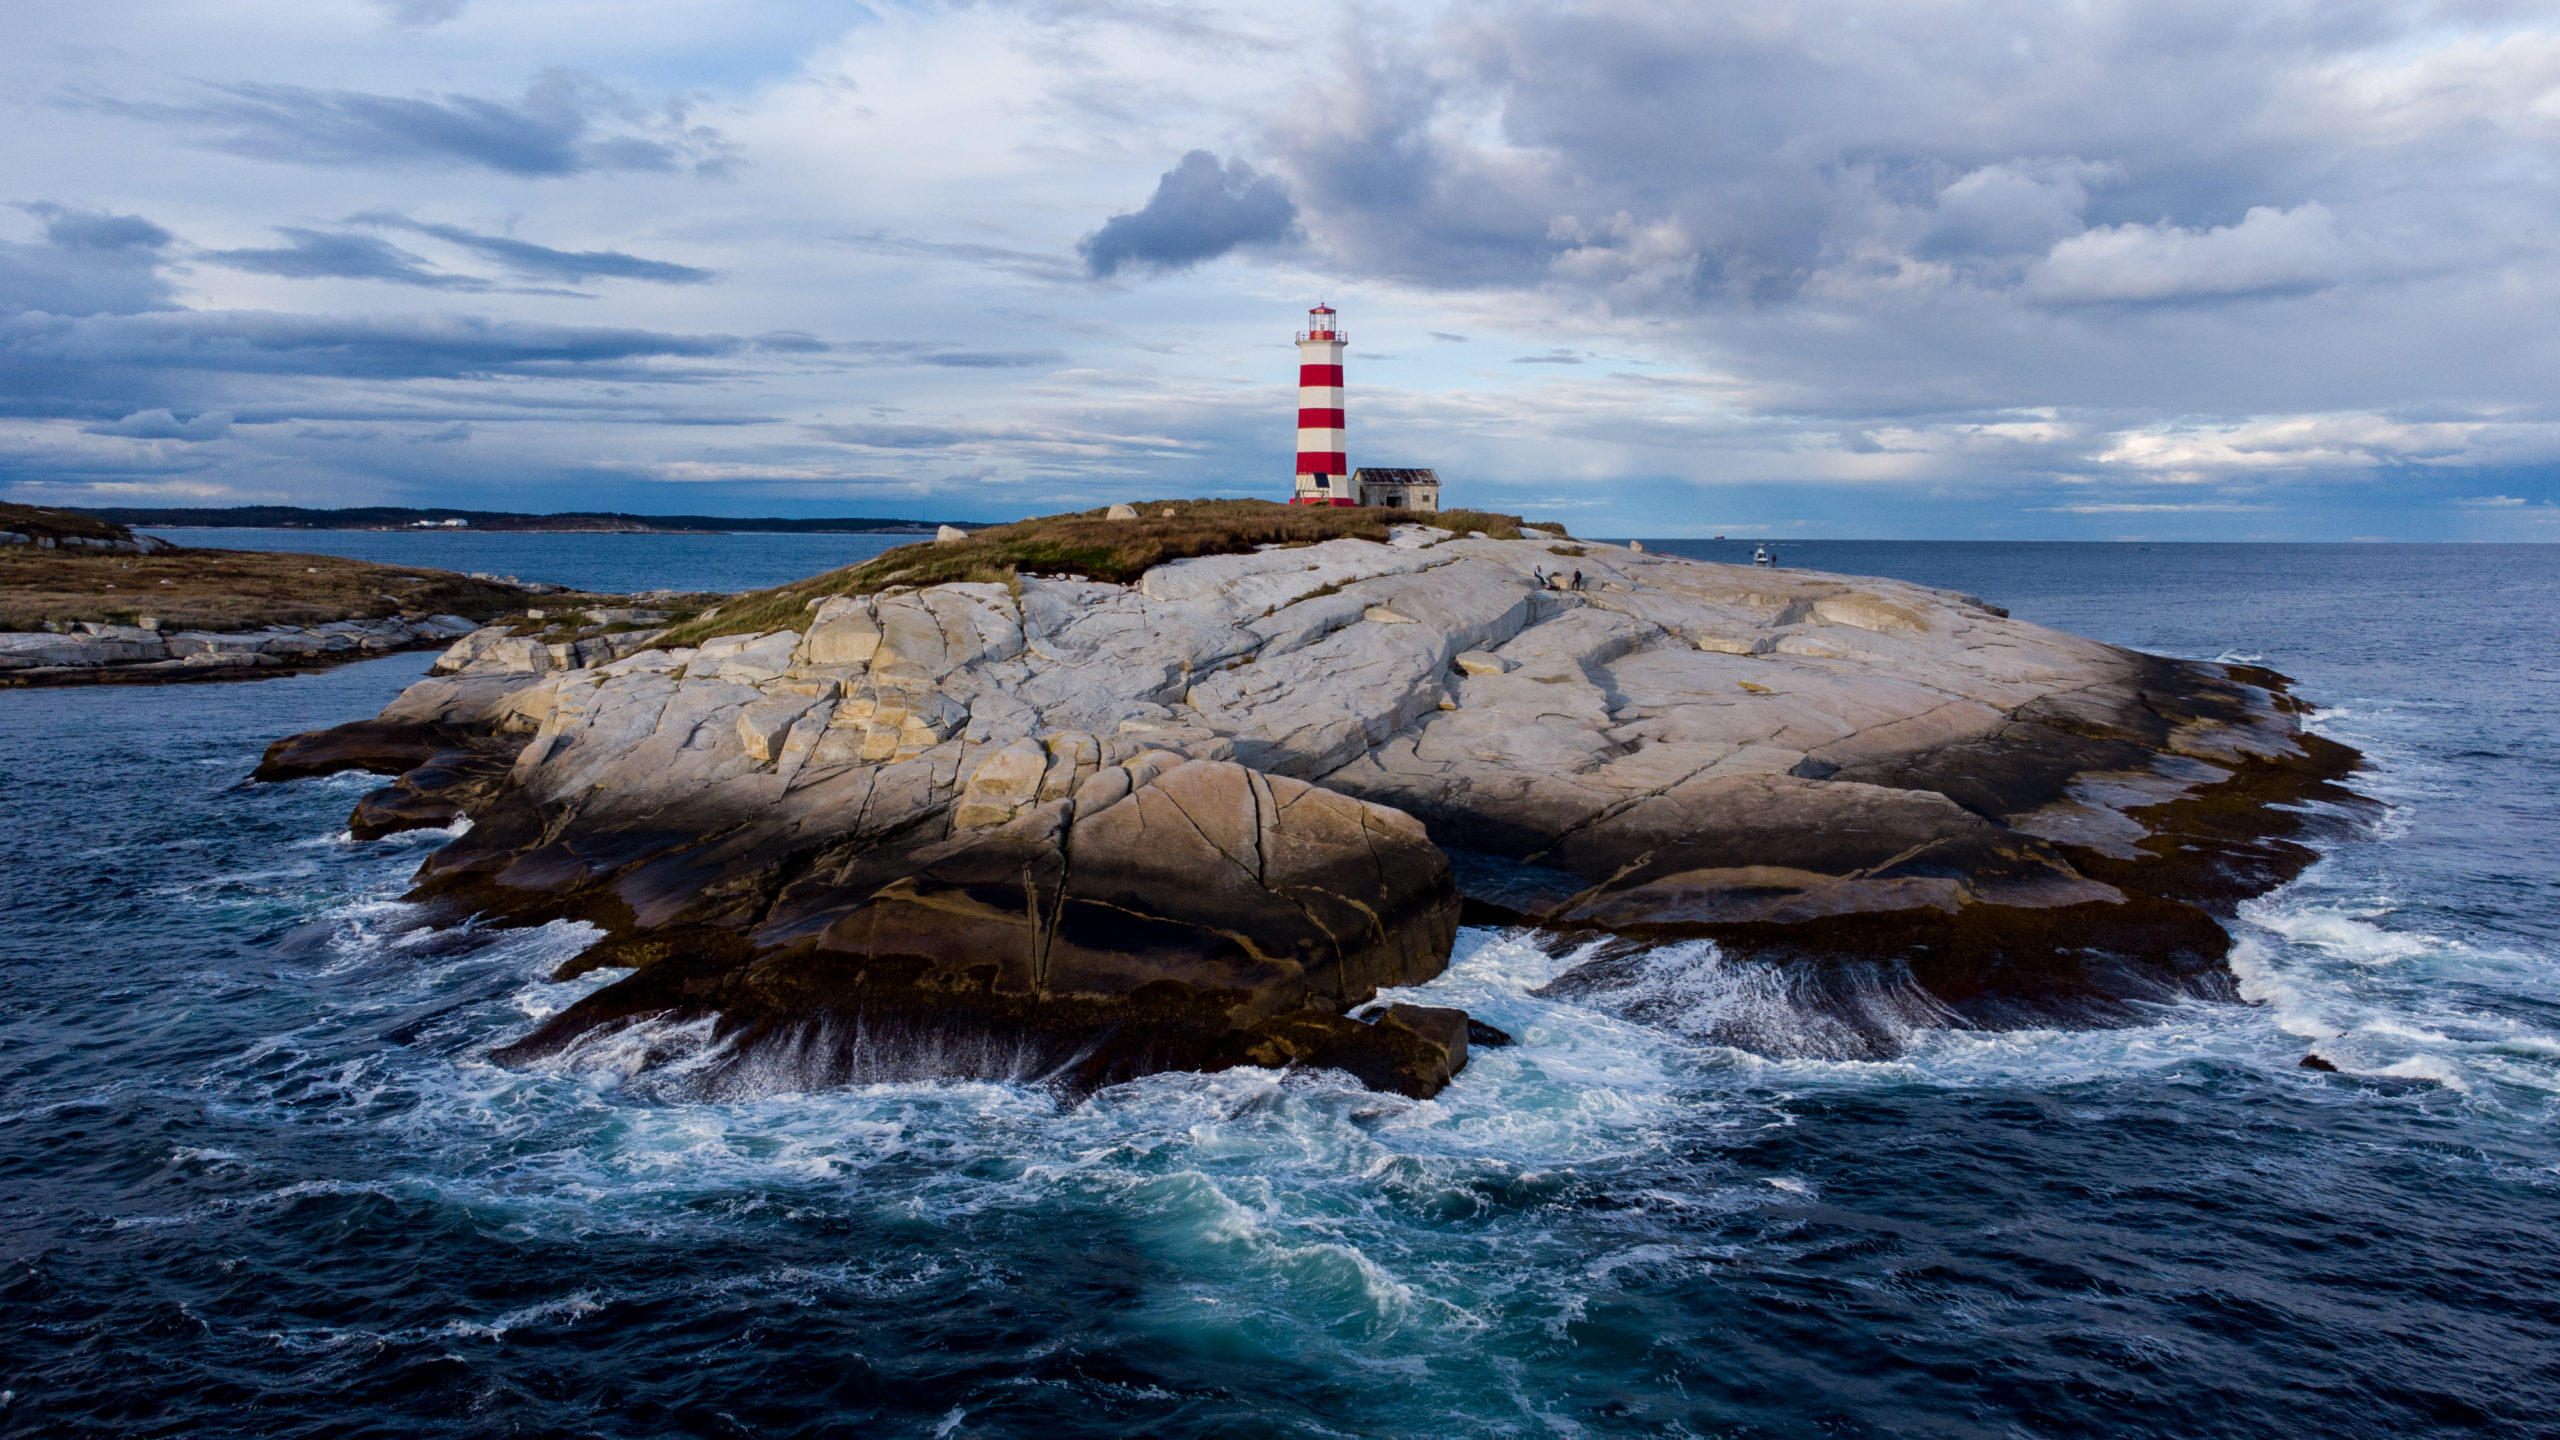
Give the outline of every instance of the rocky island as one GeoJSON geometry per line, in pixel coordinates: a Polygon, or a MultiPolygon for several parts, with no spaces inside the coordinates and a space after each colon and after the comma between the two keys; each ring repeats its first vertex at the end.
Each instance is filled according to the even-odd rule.
{"type": "Polygon", "coordinates": [[[562,971],[628,970],[500,1052],[527,1063],[614,1043],[718,1096],[941,1075],[1039,1079],[1079,1090],[1162,1069],[1336,1065],[1373,1085],[1428,1096],[1498,1034],[1454,1010],[1372,1001],[1440,973],[1461,919],[1605,941],[1555,987],[1606,999],[1668,941],[1706,939],[1820,1004],[1827,1029],[1775,1042],[1846,1055],[1889,1054],[1908,1025],[2118,1024],[2160,1000],[2237,997],[2217,913],[2297,873],[2313,856],[2296,838],[2357,760],[2301,727],[2284,678],[2262,669],[2165,660],[2023,623],[1978,598],[1899,582],[1703,563],[1577,540],[1506,517],[1195,502],[1125,507],[962,534],[753,596],[594,660],[490,628],[469,636],[377,718],[278,741],[258,773],[271,781],[362,767],[398,777],[357,807],[357,836],[471,821],[421,866],[415,895],[450,920],[592,922],[598,938],[562,971]]]}
{"type": "Polygon", "coordinates": [[[311,554],[183,547],[82,512],[0,503],[0,687],[78,684],[149,684],[265,678],[397,651],[444,647],[502,617],[510,634],[542,634],[547,642],[587,643],[592,659],[612,658],[619,635],[694,615],[722,597],[707,595],[612,596],[584,594],[544,583],[311,554]]]}

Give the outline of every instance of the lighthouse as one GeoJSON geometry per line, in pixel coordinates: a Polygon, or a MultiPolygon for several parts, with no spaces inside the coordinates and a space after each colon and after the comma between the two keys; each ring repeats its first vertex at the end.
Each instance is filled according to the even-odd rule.
{"type": "Polygon", "coordinates": [[[1348,464],[1344,409],[1343,355],[1348,337],[1339,329],[1337,313],[1321,303],[1308,312],[1307,325],[1295,338],[1300,354],[1295,488],[1291,504],[1351,506],[1359,503],[1348,464]]]}

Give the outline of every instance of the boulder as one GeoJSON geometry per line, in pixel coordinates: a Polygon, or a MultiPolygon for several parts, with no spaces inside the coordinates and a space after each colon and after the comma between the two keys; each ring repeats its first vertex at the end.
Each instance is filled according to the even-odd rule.
{"type": "MultiPolygon", "coordinates": [[[[1408,818],[1297,782],[1152,751],[1070,798],[1040,803],[1000,826],[836,839],[786,880],[787,833],[696,847],[651,865],[647,840],[590,838],[554,860],[551,845],[446,867],[474,896],[525,916],[612,895],[665,916],[657,931],[691,938],[606,948],[603,964],[643,958],[635,973],[565,1011],[501,1057],[538,1060],[644,1016],[715,1015],[728,1048],[700,1081],[709,1093],[989,1072],[1086,1088],[1162,1069],[1253,1063],[1270,1023],[1304,1013],[1335,1019],[1385,986],[1421,983],[1446,964],[1459,903],[1445,860],[1408,818]],[[739,905],[739,876],[770,876],[755,903],[739,905]],[[529,891],[553,902],[528,909],[529,891]]],[[[1429,1094],[1463,1063],[1463,1016],[1458,1057],[1397,1038],[1398,1087],[1429,1094]]]]}
{"type": "Polygon", "coordinates": [[[1468,1062],[1471,1023],[1464,1010],[1396,1004],[1388,1007],[1372,1023],[1323,1011],[1299,1010],[1257,1024],[1219,1057],[1221,1069],[1244,1063],[1267,1068],[1301,1067],[1344,1070],[1374,1089],[1395,1091],[1422,1100],[1438,1094],[1468,1062]]]}
{"type": "Polygon", "coordinates": [[[271,744],[251,778],[260,781],[278,781],[318,777],[351,769],[399,776],[426,764],[442,753],[468,744],[473,737],[466,729],[441,724],[399,720],[360,721],[286,737],[271,744]]]}

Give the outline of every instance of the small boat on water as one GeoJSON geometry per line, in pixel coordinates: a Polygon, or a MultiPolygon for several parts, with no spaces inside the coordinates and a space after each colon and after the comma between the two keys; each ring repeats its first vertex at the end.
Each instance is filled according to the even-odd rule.
{"type": "Polygon", "coordinates": [[[1760,545],[1755,548],[1751,563],[1760,566],[1774,566],[1776,563],[1774,555],[1766,545],[1760,545]]]}

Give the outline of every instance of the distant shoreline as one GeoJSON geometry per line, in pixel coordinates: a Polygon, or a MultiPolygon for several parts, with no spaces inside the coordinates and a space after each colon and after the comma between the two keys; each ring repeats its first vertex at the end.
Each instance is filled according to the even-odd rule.
{"type": "Polygon", "coordinates": [[[324,510],[279,506],[207,508],[114,507],[80,508],[76,513],[130,527],[150,529],[252,529],[426,533],[507,533],[682,534],[756,533],[933,535],[943,523],[966,529],[985,528],[983,522],[920,520],[879,517],[804,518],[685,515],[651,516],[614,512],[530,513],[396,507],[324,510]]]}

